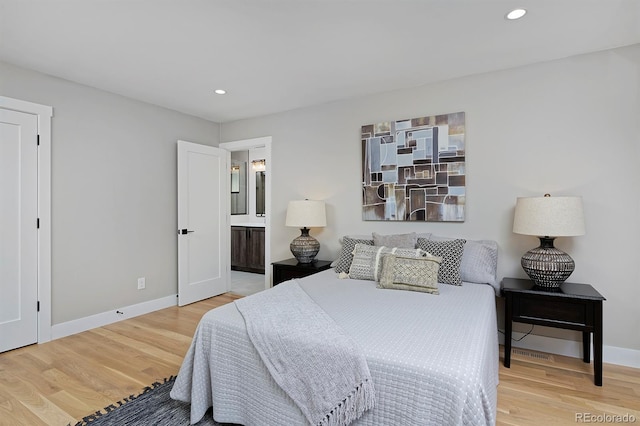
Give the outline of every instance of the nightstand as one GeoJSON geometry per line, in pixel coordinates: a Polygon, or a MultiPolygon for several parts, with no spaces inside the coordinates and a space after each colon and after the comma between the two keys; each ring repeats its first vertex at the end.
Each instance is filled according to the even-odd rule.
{"type": "Polygon", "coordinates": [[[602,386],[602,348],[603,344],[602,317],[602,302],[606,299],[590,285],[564,282],[558,289],[548,289],[537,287],[530,279],[503,278],[501,293],[506,298],[505,307],[505,345],[504,366],[509,369],[511,354],[512,321],[551,327],[582,331],[583,355],[583,361],[589,364],[591,335],[593,332],[594,364],[594,381],[596,386],[602,386]]]}
{"type": "Polygon", "coordinates": [[[274,286],[280,283],[291,279],[304,277],[330,268],[332,261],[316,260],[314,262],[306,264],[299,263],[295,258],[294,258],[272,263],[273,267],[273,284],[274,286]]]}

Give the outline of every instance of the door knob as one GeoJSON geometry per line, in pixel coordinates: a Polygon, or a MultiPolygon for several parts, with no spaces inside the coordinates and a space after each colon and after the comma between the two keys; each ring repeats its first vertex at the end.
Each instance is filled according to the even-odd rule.
{"type": "Polygon", "coordinates": [[[179,229],[178,232],[179,236],[181,233],[181,235],[185,235],[186,234],[195,232],[196,231],[185,229],[179,229]]]}

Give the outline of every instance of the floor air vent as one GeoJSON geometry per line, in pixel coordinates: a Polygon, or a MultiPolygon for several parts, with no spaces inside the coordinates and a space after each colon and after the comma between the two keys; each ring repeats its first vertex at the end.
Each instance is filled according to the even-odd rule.
{"type": "Polygon", "coordinates": [[[530,358],[538,359],[542,360],[551,361],[551,356],[548,354],[536,352],[531,352],[526,350],[518,349],[512,349],[512,355],[517,355],[530,358]]]}

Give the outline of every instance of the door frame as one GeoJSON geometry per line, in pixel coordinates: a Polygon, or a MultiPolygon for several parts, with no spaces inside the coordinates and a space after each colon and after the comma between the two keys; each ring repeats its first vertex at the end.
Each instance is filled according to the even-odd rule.
{"type": "Polygon", "coordinates": [[[38,194],[37,207],[39,223],[37,247],[37,287],[39,305],[38,318],[38,343],[43,343],[51,340],[51,121],[53,114],[53,107],[12,98],[0,96],[0,108],[29,114],[36,115],[39,139],[37,173],[38,194]]]}
{"type": "MultiPolygon", "coordinates": [[[[268,172],[265,177],[265,281],[264,288],[267,289],[271,287],[271,218],[272,210],[271,206],[272,182],[272,176],[273,170],[271,154],[272,136],[266,136],[250,139],[240,140],[229,142],[219,143],[219,147],[230,152],[248,150],[252,148],[259,148],[264,147],[265,153],[265,160],[268,172]]],[[[228,253],[228,266],[229,270],[227,288],[230,288],[231,273],[231,251],[229,248],[228,253]]],[[[231,241],[230,236],[231,226],[228,226],[225,232],[227,241],[231,241]]],[[[228,214],[228,221],[230,224],[230,208],[228,214]]]]}

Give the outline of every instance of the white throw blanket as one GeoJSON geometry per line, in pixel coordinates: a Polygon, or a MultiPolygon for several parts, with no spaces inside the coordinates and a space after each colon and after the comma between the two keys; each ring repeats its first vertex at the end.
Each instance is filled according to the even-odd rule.
{"type": "Polygon", "coordinates": [[[275,381],[298,406],[311,424],[324,426],[347,425],[358,418],[367,410],[375,406],[375,391],[365,356],[352,339],[308,295],[294,280],[280,284],[269,290],[235,301],[236,306],[244,318],[250,339],[275,381]]]}

